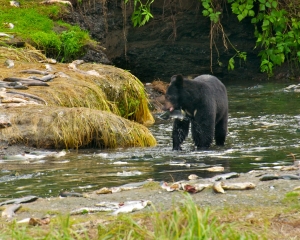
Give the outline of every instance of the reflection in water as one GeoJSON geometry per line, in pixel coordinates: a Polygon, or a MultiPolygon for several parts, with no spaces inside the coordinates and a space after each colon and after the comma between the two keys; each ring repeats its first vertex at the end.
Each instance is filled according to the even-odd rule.
{"type": "Polygon", "coordinates": [[[20,158],[0,159],[0,197],[3,198],[24,196],[30,194],[38,195],[42,197],[49,196],[57,196],[60,191],[64,190],[80,192],[89,191],[105,187],[117,186],[131,182],[143,181],[149,178],[159,181],[175,181],[186,179],[192,173],[204,178],[213,176],[219,173],[204,171],[211,166],[223,166],[226,172],[245,172],[255,169],[292,164],[292,159],[288,156],[291,152],[297,156],[300,152],[299,129],[300,113],[298,109],[300,105],[300,93],[285,93],[279,90],[286,86],[276,84],[266,84],[261,88],[248,89],[243,86],[228,86],[230,115],[229,120],[229,134],[224,148],[214,146],[208,151],[194,151],[190,136],[182,146],[184,150],[180,152],[172,151],[171,133],[172,129],[172,120],[164,121],[158,119],[155,125],[150,128],[159,143],[156,147],[148,148],[138,148],[107,150],[92,149],[88,150],[82,150],[77,153],[72,151],[59,158],[50,155],[43,158],[32,158],[26,159],[20,158]]]}

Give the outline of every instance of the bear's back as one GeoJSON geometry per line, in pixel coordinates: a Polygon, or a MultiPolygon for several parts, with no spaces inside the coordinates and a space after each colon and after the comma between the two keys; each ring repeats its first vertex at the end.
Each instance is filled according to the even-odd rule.
{"type": "Polygon", "coordinates": [[[205,74],[197,77],[190,81],[192,81],[197,82],[200,86],[201,84],[201,88],[206,90],[212,90],[214,93],[217,89],[217,92],[221,91],[227,95],[226,87],[224,85],[217,77],[207,74],[205,74]]]}
{"type": "Polygon", "coordinates": [[[216,84],[221,83],[222,85],[222,82],[216,77],[208,74],[205,74],[203,75],[198,76],[192,80],[195,81],[203,83],[218,83],[216,84]]]}

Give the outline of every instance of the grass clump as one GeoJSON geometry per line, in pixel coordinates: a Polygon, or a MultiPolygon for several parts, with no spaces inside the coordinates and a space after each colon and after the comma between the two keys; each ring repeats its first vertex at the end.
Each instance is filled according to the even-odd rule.
{"type": "MultiPolygon", "coordinates": [[[[67,8],[65,5],[58,4],[56,5],[46,5],[40,4],[40,1],[33,1],[35,0],[19,2],[22,6],[18,8],[9,6],[9,1],[0,0],[1,8],[0,23],[12,23],[14,26],[13,30],[9,28],[4,24],[0,24],[0,31],[8,34],[14,37],[15,41],[26,41],[45,53],[47,57],[51,57],[63,62],[68,62],[83,55],[85,45],[92,44],[93,46],[94,42],[90,39],[88,32],[82,30],[77,26],[72,26],[59,20],[60,17],[67,8]]],[[[8,38],[3,40],[2,39],[2,44],[9,43],[12,39],[8,38]]]]}
{"type": "Polygon", "coordinates": [[[300,192],[296,191],[294,191],[290,192],[286,193],[286,194],[283,200],[282,201],[283,203],[288,205],[293,209],[300,209],[300,205],[299,200],[300,196],[300,192]]]}
{"type": "Polygon", "coordinates": [[[141,123],[146,125],[150,125],[154,123],[154,120],[148,106],[149,104],[147,95],[144,86],[140,80],[130,73],[122,69],[105,65],[88,63],[78,66],[82,70],[87,71],[91,69],[95,70],[100,73],[101,77],[101,82],[95,79],[94,81],[105,93],[108,101],[114,104],[114,105],[118,110],[117,114],[127,119],[141,123]]]}
{"type": "Polygon", "coordinates": [[[216,218],[212,216],[209,209],[201,209],[195,204],[190,196],[186,195],[184,198],[183,202],[176,204],[179,205],[170,210],[165,212],[154,211],[154,213],[147,216],[142,219],[140,218],[136,218],[126,215],[119,216],[112,224],[106,225],[100,225],[98,228],[98,239],[147,239],[151,240],[184,239],[188,240],[193,239],[255,239],[260,239],[254,234],[247,234],[240,232],[236,232],[232,230],[229,224],[222,224],[216,218]]]}
{"type": "Polygon", "coordinates": [[[62,149],[90,147],[103,148],[130,147],[139,147],[154,146],[156,141],[149,129],[142,125],[128,120],[108,112],[85,108],[64,108],[62,107],[50,108],[46,106],[28,106],[25,108],[15,108],[5,111],[5,114],[9,112],[12,124],[12,127],[4,129],[0,134],[0,139],[5,139],[11,143],[21,143],[41,148],[57,148],[62,149]]]}

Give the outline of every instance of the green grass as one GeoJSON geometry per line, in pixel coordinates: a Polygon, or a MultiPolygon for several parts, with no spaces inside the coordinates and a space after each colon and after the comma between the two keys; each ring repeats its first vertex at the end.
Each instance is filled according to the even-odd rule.
{"type": "Polygon", "coordinates": [[[138,217],[134,218],[129,215],[122,215],[113,222],[107,225],[100,225],[98,228],[98,239],[131,239],[140,240],[144,239],[155,240],[167,240],[172,239],[181,240],[220,239],[263,239],[253,234],[249,234],[233,231],[230,226],[230,224],[223,224],[218,221],[216,217],[212,217],[210,210],[208,208],[202,209],[197,206],[189,195],[184,195],[182,203],[175,203],[178,205],[171,210],[162,212],[155,210],[147,216],[142,218],[138,217]]]}
{"type": "Polygon", "coordinates": [[[176,204],[172,209],[165,211],[158,211],[153,207],[148,208],[148,212],[132,214],[122,214],[116,217],[104,215],[94,215],[94,222],[98,221],[98,223],[93,229],[86,224],[92,222],[89,218],[91,215],[83,217],[78,215],[77,220],[71,220],[70,216],[52,218],[51,222],[49,226],[31,226],[13,223],[2,225],[2,229],[0,229],[0,238],[5,240],[8,239],[63,239],[67,240],[72,239],[98,239],[105,240],[109,239],[140,240],[196,240],[220,239],[241,240],[266,239],[253,233],[247,233],[241,229],[240,231],[233,230],[231,223],[222,223],[208,208],[202,209],[193,202],[192,197],[184,194],[182,202],[176,204]],[[78,224],[78,221],[84,221],[85,224],[78,224]]]}
{"type": "Polygon", "coordinates": [[[51,57],[63,62],[67,62],[79,57],[83,54],[84,49],[84,45],[93,43],[89,36],[88,32],[82,30],[77,26],[72,26],[60,20],[60,19],[64,12],[68,7],[62,4],[48,5],[44,5],[40,4],[40,1],[20,1],[21,7],[19,8],[9,6],[9,1],[0,0],[0,23],[11,23],[15,25],[13,29],[6,28],[5,24],[0,24],[0,32],[6,33],[14,36],[14,38],[28,42],[38,49],[43,51],[48,57],[51,57]]]}

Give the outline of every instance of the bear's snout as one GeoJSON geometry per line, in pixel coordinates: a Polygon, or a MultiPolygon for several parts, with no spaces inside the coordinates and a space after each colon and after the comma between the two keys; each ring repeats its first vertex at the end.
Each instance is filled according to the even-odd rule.
{"type": "Polygon", "coordinates": [[[162,111],[168,111],[172,112],[174,109],[173,105],[169,102],[165,102],[165,103],[162,109],[164,110],[162,111]]]}

